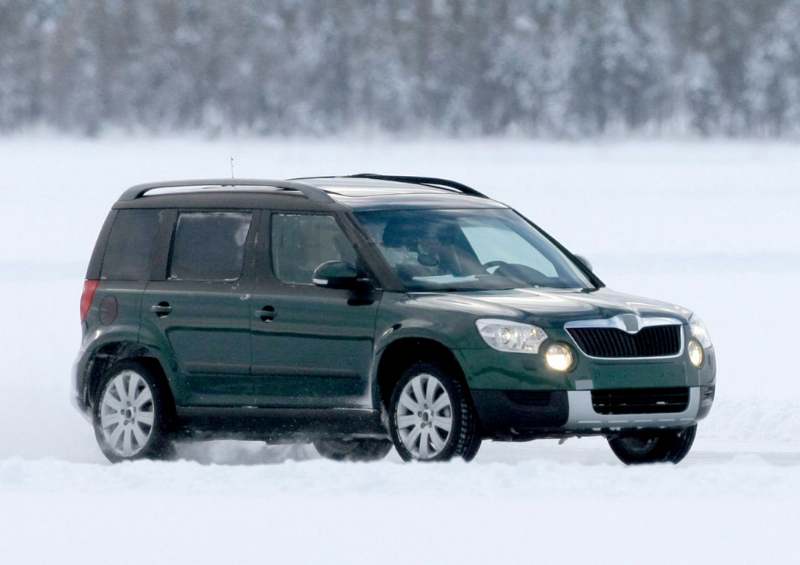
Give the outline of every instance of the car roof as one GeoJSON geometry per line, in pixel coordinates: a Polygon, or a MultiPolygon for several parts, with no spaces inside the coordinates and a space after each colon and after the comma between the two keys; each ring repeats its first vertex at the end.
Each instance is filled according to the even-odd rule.
{"type": "Polygon", "coordinates": [[[125,191],[114,207],[119,208],[162,208],[185,207],[210,208],[265,208],[311,210],[326,210],[346,208],[356,211],[402,209],[449,208],[507,208],[504,204],[497,202],[466,186],[454,181],[424,177],[393,177],[377,175],[342,177],[314,177],[282,181],[251,179],[210,179],[161,182],[135,186],[125,191]]]}

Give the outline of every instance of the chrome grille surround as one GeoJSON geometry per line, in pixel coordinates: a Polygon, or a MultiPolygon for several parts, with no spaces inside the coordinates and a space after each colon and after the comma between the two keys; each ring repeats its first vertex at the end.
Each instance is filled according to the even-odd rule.
{"type": "Polygon", "coordinates": [[[564,328],[571,339],[584,356],[594,359],[619,361],[625,360],[667,359],[680,357],[683,353],[685,344],[685,334],[682,321],[676,318],[662,317],[640,317],[634,314],[622,314],[611,318],[572,321],[565,324],[564,328]],[[671,351],[664,355],[637,355],[635,345],[618,345],[622,342],[618,339],[615,343],[613,336],[609,336],[609,346],[607,350],[616,348],[625,352],[620,351],[620,356],[608,355],[593,351],[587,351],[586,343],[578,333],[570,330],[618,330],[610,333],[620,336],[619,331],[635,337],[642,329],[675,325],[679,341],[677,352],[672,353],[671,351]]]}

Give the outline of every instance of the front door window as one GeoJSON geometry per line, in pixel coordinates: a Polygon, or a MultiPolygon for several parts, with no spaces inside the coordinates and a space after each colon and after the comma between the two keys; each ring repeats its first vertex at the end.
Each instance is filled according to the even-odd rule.
{"type": "Polygon", "coordinates": [[[275,276],[283,283],[311,285],[314,271],[321,264],[330,261],[344,261],[356,266],[356,251],[336,221],[334,217],[325,215],[293,214],[275,214],[272,218],[272,263],[275,276]]]}

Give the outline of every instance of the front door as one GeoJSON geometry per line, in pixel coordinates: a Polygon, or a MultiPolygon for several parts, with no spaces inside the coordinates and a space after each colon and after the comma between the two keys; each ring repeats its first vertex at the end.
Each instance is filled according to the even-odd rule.
{"type": "Polygon", "coordinates": [[[367,298],[354,296],[352,291],[318,287],[313,284],[312,276],[316,267],[327,261],[346,261],[356,266],[360,265],[356,251],[333,215],[292,213],[274,213],[269,218],[265,212],[261,232],[270,235],[259,244],[257,260],[262,277],[256,284],[251,302],[252,354],[251,371],[255,388],[257,405],[296,407],[354,407],[369,406],[368,385],[373,353],[374,335],[378,302],[376,295],[367,298]]]}
{"type": "Polygon", "coordinates": [[[152,333],[163,338],[172,352],[181,386],[176,399],[179,404],[199,406],[228,405],[252,405],[253,386],[249,376],[250,355],[249,296],[251,283],[245,273],[246,251],[253,237],[251,227],[256,218],[252,211],[181,211],[178,216],[172,243],[166,280],[149,282],[142,305],[142,321],[156,330],[152,333]]]}

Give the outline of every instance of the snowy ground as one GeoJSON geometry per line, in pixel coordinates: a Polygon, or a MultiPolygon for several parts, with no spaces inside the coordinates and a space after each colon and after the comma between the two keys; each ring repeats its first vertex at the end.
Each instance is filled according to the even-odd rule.
{"type": "Polygon", "coordinates": [[[0,563],[100,563],[135,555],[149,562],[404,563],[421,558],[427,562],[700,563],[795,562],[800,498],[800,371],[794,361],[800,298],[800,146],[776,144],[698,143],[547,144],[509,141],[455,142],[372,142],[145,140],[80,141],[48,137],[0,138],[0,288],[5,315],[0,334],[4,370],[0,376],[0,563]],[[126,186],[150,180],[230,175],[230,155],[238,177],[277,177],[374,172],[443,176],[462,180],[518,208],[572,249],[591,258],[600,277],[612,288],[676,302],[700,312],[710,328],[719,359],[718,403],[701,427],[694,450],[681,465],[630,469],[619,464],[601,439],[485,445],[473,464],[403,465],[394,454],[379,464],[336,464],[318,459],[312,448],[224,442],[180,446],[180,462],[108,465],[96,447],[90,425],[68,404],[68,372],[79,343],[78,303],[85,264],[107,210],[126,186]]]}

